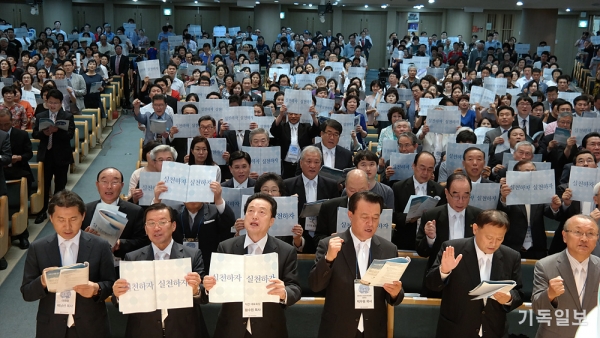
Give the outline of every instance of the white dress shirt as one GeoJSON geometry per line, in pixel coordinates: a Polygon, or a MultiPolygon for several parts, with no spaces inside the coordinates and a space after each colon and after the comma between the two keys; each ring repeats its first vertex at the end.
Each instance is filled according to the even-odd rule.
{"type": "Polygon", "coordinates": [[[151,247],[152,247],[155,259],[156,260],[160,260],[164,259],[165,260],[170,259],[170,255],[172,250],[172,248],[174,242],[172,238],[169,244],[164,250],[160,250],[154,243],[151,243],[151,247]]]}
{"type": "Polygon", "coordinates": [[[465,225],[465,210],[460,211],[462,212],[457,212],[447,204],[448,211],[449,227],[449,240],[463,238],[465,237],[464,231],[465,225]]]}
{"type": "Polygon", "coordinates": [[[81,235],[81,231],[79,231],[72,239],[68,240],[64,239],[64,238],[57,234],[58,241],[61,258],[62,266],[75,264],[77,259],[80,239],[81,235]],[[67,244],[70,244],[70,249],[72,253],[72,256],[74,260],[73,262],[64,262],[65,251],[67,244]]]}
{"type": "Polygon", "coordinates": [[[582,262],[578,262],[574,257],[569,254],[569,250],[566,250],[566,252],[570,265],[576,284],[577,290],[577,294],[579,295],[580,303],[583,304],[583,297],[585,293],[587,274],[589,262],[589,257],[582,262]]]}
{"type": "Polygon", "coordinates": [[[415,189],[415,195],[420,196],[428,195],[427,194],[427,182],[423,183],[419,183],[413,174],[414,187],[415,189]]]}
{"type": "MultiPolygon", "coordinates": [[[[356,253],[357,263],[360,273],[360,277],[364,276],[369,264],[371,240],[371,238],[364,241],[360,241],[354,234],[351,227],[350,233],[353,241],[354,247],[356,253]]],[[[362,332],[364,331],[364,321],[362,311],[361,316],[358,324],[357,329],[362,332]]]]}
{"type": "Polygon", "coordinates": [[[329,167],[331,168],[335,168],[335,157],[336,147],[329,149],[331,148],[326,147],[324,143],[320,142],[322,143],[322,148],[324,161],[324,165],[329,167]]]}
{"type": "Polygon", "coordinates": [[[237,182],[238,181],[234,179],[236,178],[232,178],[233,180],[234,189],[235,188],[248,188],[248,178],[246,178],[246,180],[241,183],[237,182]]]}

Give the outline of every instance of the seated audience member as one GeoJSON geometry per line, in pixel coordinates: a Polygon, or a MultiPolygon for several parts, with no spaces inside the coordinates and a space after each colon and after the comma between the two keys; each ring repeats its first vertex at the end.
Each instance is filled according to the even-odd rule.
{"type": "MultiPolygon", "coordinates": [[[[457,132],[456,137],[456,143],[469,144],[477,144],[477,137],[472,130],[465,129],[457,132]]],[[[440,164],[439,168],[438,183],[446,182],[448,176],[452,174],[447,171],[447,163],[444,159],[440,164]]]]}
{"type": "Polygon", "coordinates": [[[407,214],[404,213],[404,209],[409,200],[411,195],[427,195],[433,197],[438,196],[440,199],[437,205],[439,206],[447,203],[444,188],[436,182],[432,180],[436,161],[433,155],[430,152],[424,151],[416,155],[412,166],[414,173],[412,177],[395,183],[392,188],[394,195],[394,204],[393,223],[397,225],[392,235],[392,242],[397,245],[400,250],[415,250],[415,245],[418,222],[420,222],[420,217],[407,219],[407,214]]]}
{"type": "MultiPolygon", "coordinates": [[[[125,261],[146,261],[191,258],[191,271],[184,276],[170,276],[174,278],[183,278],[191,289],[193,297],[193,307],[163,310],[158,309],[150,312],[132,313],[128,315],[126,333],[127,337],[151,337],[159,335],[165,337],[200,337],[208,334],[202,313],[199,305],[208,303],[208,297],[200,280],[205,276],[205,269],[202,252],[196,248],[182,245],[174,240],[173,234],[178,226],[173,218],[174,211],[168,206],[159,202],[149,207],[144,214],[145,230],[152,243],[126,255],[125,261]]],[[[112,287],[113,296],[112,301],[115,306],[119,307],[119,298],[129,291],[130,285],[126,279],[118,279],[112,287]]]]}
{"type": "MultiPolygon", "coordinates": [[[[254,187],[255,183],[255,178],[249,177],[252,176],[251,171],[251,163],[252,163],[250,155],[246,152],[242,151],[235,151],[230,155],[229,162],[229,169],[232,174],[232,178],[226,181],[221,183],[222,187],[235,188],[247,188],[254,187]]],[[[258,176],[255,172],[254,175],[257,179],[258,176]]]]}
{"type": "Polygon", "coordinates": [[[167,106],[165,96],[161,94],[153,95],[152,102],[153,112],[141,115],[140,108],[141,103],[139,99],[134,100],[133,104],[135,117],[138,122],[145,126],[145,135],[144,144],[155,140],[165,144],[169,136],[168,130],[173,126],[173,120],[171,116],[165,113],[165,110],[167,106]],[[152,122],[160,124],[164,124],[164,131],[159,133],[155,133],[151,131],[151,126],[152,122]]]}
{"type": "MultiPolygon", "coordinates": [[[[394,194],[390,186],[377,181],[377,166],[378,158],[376,154],[368,150],[359,150],[354,157],[354,164],[355,168],[365,171],[367,175],[369,186],[369,191],[376,193],[384,198],[384,204],[386,208],[393,208],[394,204],[394,194]]],[[[347,196],[346,188],[342,192],[342,196],[347,196]]]]}
{"type": "MultiPolygon", "coordinates": [[[[535,147],[530,142],[526,141],[520,141],[515,145],[515,149],[510,160],[521,161],[523,160],[532,161],[535,151],[535,147]]],[[[503,153],[497,153],[495,159],[499,164],[495,165],[492,170],[490,177],[494,182],[499,182],[501,178],[504,178],[508,169],[501,164],[502,163],[503,153]],[[496,170],[494,173],[494,168],[496,170]]],[[[510,133],[518,134],[523,132],[518,130],[510,133]]]]}
{"type": "MultiPolygon", "coordinates": [[[[504,239],[503,244],[519,252],[522,258],[531,259],[541,259],[547,255],[547,242],[544,224],[544,217],[556,220],[561,219],[557,215],[560,211],[561,201],[558,195],[554,195],[551,204],[536,204],[514,205],[506,205],[506,198],[511,192],[511,188],[506,182],[506,178],[501,179],[501,197],[498,205],[498,209],[507,213],[511,224],[510,228],[507,232],[504,239]]],[[[523,172],[536,171],[535,164],[528,160],[521,160],[514,166],[514,170],[523,172]]]]}
{"type": "MultiPolygon", "coordinates": [[[[187,152],[187,148],[188,138],[178,138],[177,135],[179,132],[178,127],[174,126],[169,129],[169,135],[166,144],[171,146],[175,148],[178,154],[177,162],[183,163],[184,156],[187,152]]],[[[197,115],[198,113],[198,108],[193,104],[185,104],[181,109],[181,114],[186,115],[194,114],[197,115]]]]}
{"type": "Polygon", "coordinates": [[[450,240],[443,243],[432,266],[427,273],[425,282],[428,289],[435,292],[442,292],[442,297],[436,337],[504,337],[508,335],[507,313],[519,307],[523,302],[523,296],[521,277],[521,258],[517,252],[501,244],[503,238],[510,226],[509,221],[505,213],[495,210],[486,210],[479,214],[473,227],[474,237],[450,240]],[[474,300],[468,292],[485,280],[511,280],[517,284],[509,293],[496,292],[493,298],[474,300]]]}
{"type": "MultiPolygon", "coordinates": [[[[594,156],[596,160],[596,163],[600,163],[600,133],[596,132],[592,132],[583,137],[581,144],[581,150],[585,149],[590,151],[594,156]]],[[[562,166],[563,170],[561,175],[560,184],[568,183],[570,175],[570,169],[573,164],[573,157],[576,155],[573,151],[570,158],[561,157],[557,165],[558,167],[562,166]]]]}
{"type": "Polygon", "coordinates": [[[190,146],[189,160],[188,165],[200,165],[217,166],[217,174],[216,181],[220,183],[222,179],[220,167],[215,163],[212,157],[212,153],[211,149],[210,144],[207,139],[201,136],[197,136],[192,139],[190,146]]]}
{"type": "MultiPolygon", "coordinates": [[[[397,139],[398,151],[401,154],[407,154],[418,153],[418,146],[419,148],[417,137],[411,132],[410,131],[399,134],[397,139]]],[[[389,179],[395,174],[395,170],[393,168],[390,164],[390,159],[384,159],[382,156],[379,160],[379,165],[385,168],[385,173],[386,174],[382,175],[381,182],[391,187],[398,181],[389,179]]]]}
{"type": "Polygon", "coordinates": [[[348,203],[348,215],[351,225],[346,231],[324,239],[319,242],[315,262],[309,275],[309,284],[312,290],[316,292],[326,289],[326,298],[319,330],[319,337],[384,337],[388,326],[386,313],[388,305],[396,306],[402,302],[404,295],[401,282],[385,283],[383,287],[363,286],[369,289],[373,302],[372,306],[357,310],[353,297],[356,291],[356,280],[364,276],[370,263],[374,259],[389,259],[397,256],[397,249],[395,245],[387,240],[375,235],[378,227],[379,218],[384,206],[382,197],[369,191],[362,191],[353,194],[348,203]]]}
{"type": "Polygon", "coordinates": [[[268,131],[262,128],[256,128],[251,131],[249,135],[249,142],[251,147],[269,147],[271,142],[268,131]]]}
{"type": "Polygon", "coordinates": [[[497,119],[498,126],[492,130],[488,131],[485,135],[484,142],[485,143],[490,145],[489,154],[495,154],[495,149],[498,144],[504,144],[505,140],[502,136],[504,133],[508,133],[511,129],[514,121],[515,113],[513,108],[509,106],[501,106],[497,108],[497,119]]]}
{"type": "Polygon", "coordinates": [[[517,112],[515,116],[514,115],[513,127],[521,127],[526,134],[533,137],[537,132],[544,130],[542,119],[532,115],[531,114],[533,104],[533,100],[527,96],[519,96],[516,101],[517,112]]]}
{"type": "Polygon", "coordinates": [[[37,321],[36,337],[76,337],[81,336],[102,338],[110,336],[109,320],[104,300],[110,296],[115,278],[115,273],[110,246],[106,240],[80,230],[85,214],[85,204],[77,194],[67,190],[62,190],[53,196],[48,205],[48,213],[55,232],[43,238],[39,238],[31,244],[27,254],[22,283],[20,290],[25,301],[30,302],[38,301],[38,315],[46,319],[37,321]],[[55,314],[57,298],[62,296],[48,290],[45,272],[50,269],[85,262],[89,263],[89,279],[87,283],[75,286],[72,291],[65,291],[75,298],[76,314],[55,314]]]}
{"type": "Polygon", "coordinates": [[[156,141],[151,141],[143,146],[142,151],[142,160],[147,160],[146,165],[141,167],[133,172],[129,184],[129,196],[132,203],[138,204],[140,199],[143,197],[143,192],[140,186],[140,175],[144,172],[156,172],[160,173],[162,170],[162,165],[164,161],[173,161],[177,157],[177,153],[174,148],[166,145],[163,145],[156,141]]]}
{"type": "MultiPolygon", "coordinates": [[[[380,153],[383,145],[383,142],[388,139],[392,139],[396,140],[397,138],[395,131],[393,126],[396,122],[405,118],[405,112],[403,108],[399,107],[391,107],[387,113],[388,121],[387,126],[381,129],[382,124],[384,123],[380,122],[378,124],[378,128],[380,128],[377,149],[377,153],[380,153]]],[[[410,124],[407,120],[408,128],[404,132],[411,130],[410,124]]]]}
{"type": "MultiPolygon", "coordinates": [[[[554,139],[556,133],[554,132],[543,137],[542,138],[539,143],[538,153],[542,155],[542,161],[551,163],[551,167],[555,172],[556,182],[558,186],[564,166],[559,164],[563,163],[566,159],[574,157],[570,153],[575,153],[577,149],[576,138],[577,137],[571,136],[567,139],[567,143],[563,144],[554,139]]],[[[570,132],[573,119],[573,114],[569,112],[567,113],[560,113],[556,122],[558,128],[564,129],[570,132]]]]}
{"type": "MultiPolygon", "coordinates": [[[[242,337],[288,337],[284,310],[298,301],[301,295],[301,291],[297,274],[297,259],[296,250],[286,243],[268,235],[268,231],[275,221],[277,210],[277,203],[271,196],[261,193],[256,193],[248,199],[244,207],[244,224],[247,234],[232,238],[220,243],[216,252],[241,255],[247,254],[254,255],[273,253],[278,253],[278,277],[269,280],[269,294],[280,296],[280,303],[263,303],[262,317],[243,318],[242,302],[223,303],[217,322],[214,338],[242,337]]],[[[209,292],[218,282],[213,276],[205,276],[202,283],[209,292]]]]}
{"type": "Polygon", "coordinates": [[[331,119],[324,121],[320,126],[321,134],[321,142],[313,145],[320,149],[323,153],[324,160],[322,165],[341,170],[353,167],[352,158],[352,152],[338,145],[342,131],[342,126],[338,121],[331,119]]]}
{"type": "MultiPolygon", "coordinates": [[[[322,164],[322,157],[321,150],[314,146],[307,146],[302,151],[300,155],[299,161],[302,173],[295,177],[285,179],[284,183],[289,194],[298,194],[298,214],[300,214],[305,204],[325,199],[330,199],[339,196],[339,192],[336,182],[327,178],[319,176],[319,172],[322,164]]],[[[304,231],[303,235],[305,239],[304,247],[302,252],[307,253],[315,253],[315,248],[313,239],[317,225],[317,217],[300,218],[299,222],[303,227],[304,231]]]]}
{"type": "Polygon", "coordinates": [[[148,238],[145,233],[143,227],[143,208],[120,198],[120,194],[124,185],[122,173],[116,168],[109,167],[101,170],[97,176],[96,187],[101,199],[86,204],[86,213],[82,225],[82,230],[99,236],[98,232],[90,227],[98,208],[102,208],[106,205],[117,206],[119,212],[127,214],[127,223],[122,233],[114,246],[111,247],[115,260],[115,267],[119,266],[119,260],[123,259],[126,254],[142,247],[148,244],[148,238]]]}

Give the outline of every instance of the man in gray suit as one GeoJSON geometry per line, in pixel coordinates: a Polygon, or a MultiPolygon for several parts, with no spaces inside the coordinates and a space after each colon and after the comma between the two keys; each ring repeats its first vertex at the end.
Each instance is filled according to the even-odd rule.
{"type": "Polygon", "coordinates": [[[74,64],[76,63],[71,60],[65,60],[63,63],[63,68],[65,72],[65,78],[69,81],[70,85],[69,86],[76,98],[76,103],[71,103],[71,110],[70,110],[72,114],[80,114],[84,108],[85,110],[84,97],[87,93],[86,83],[82,75],[74,73],[74,64]]]}
{"type": "Polygon", "coordinates": [[[570,311],[572,319],[580,316],[584,318],[598,304],[598,282],[600,278],[600,258],[590,255],[595,248],[598,235],[598,225],[593,218],[583,215],[576,215],[567,220],[562,231],[563,240],[567,244],[567,248],[563,251],[539,260],[535,265],[532,298],[533,311],[538,317],[539,326],[536,337],[541,338],[554,337],[558,338],[574,337],[579,325],[572,325],[573,320],[569,321],[566,317],[570,311]],[[541,316],[545,317],[542,322],[541,316]]]}

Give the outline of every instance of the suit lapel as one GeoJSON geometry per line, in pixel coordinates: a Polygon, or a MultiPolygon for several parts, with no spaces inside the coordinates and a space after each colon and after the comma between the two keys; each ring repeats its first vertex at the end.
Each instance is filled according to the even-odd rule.
{"type": "Polygon", "coordinates": [[[48,243],[47,247],[46,248],[46,255],[48,258],[50,262],[49,266],[55,266],[59,267],[62,265],[59,247],[58,242],[58,238],[56,234],[55,234],[49,238],[47,243],[48,243]]]}
{"type": "Polygon", "coordinates": [[[479,265],[477,258],[477,254],[475,248],[475,244],[474,240],[468,240],[465,246],[465,255],[463,255],[463,260],[465,260],[467,270],[471,280],[471,285],[475,286],[479,284],[481,281],[479,265]]]}
{"type": "Polygon", "coordinates": [[[298,201],[301,207],[306,203],[306,194],[303,181],[302,175],[298,175],[300,176],[297,176],[295,184],[296,188],[295,190],[298,194],[298,201]]]}
{"type": "Polygon", "coordinates": [[[581,309],[581,304],[577,293],[577,289],[572,270],[565,250],[557,257],[557,268],[563,280],[567,290],[573,301],[577,306],[580,311],[581,309]]]}
{"type": "Polygon", "coordinates": [[[442,206],[439,215],[439,221],[440,223],[444,221],[447,223],[447,227],[441,226],[440,226],[438,230],[439,232],[439,238],[442,239],[450,239],[450,227],[452,227],[451,220],[449,219],[448,208],[447,206],[442,206]]]}
{"type": "Polygon", "coordinates": [[[468,205],[465,211],[465,219],[464,232],[464,236],[465,238],[474,236],[473,235],[473,230],[472,225],[475,221],[475,214],[474,216],[473,211],[468,205]]]}
{"type": "Polygon", "coordinates": [[[503,255],[499,248],[493,255],[492,261],[492,265],[490,275],[490,280],[502,280],[503,262],[503,255]]]}
{"type": "Polygon", "coordinates": [[[79,249],[78,248],[77,262],[82,262],[89,261],[89,257],[91,252],[91,240],[85,232],[82,232],[80,236],[79,249]]]}
{"type": "MultiPolygon", "coordinates": [[[[436,195],[436,190],[433,182],[432,181],[428,181],[427,184],[427,194],[432,197],[435,197],[436,195]]],[[[413,185],[413,191],[414,189],[414,183],[413,185]]]]}
{"type": "Polygon", "coordinates": [[[233,254],[242,255],[246,254],[247,253],[245,248],[244,247],[244,242],[247,235],[242,235],[244,236],[239,236],[237,240],[233,242],[233,254]]]}
{"type": "Polygon", "coordinates": [[[350,229],[348,229],[339,236],[344,240],[344,244],[340,252],[344,258],[344,260],[347,264],[350,273],[355,277],[358,275],[357,266],[357,261],[356,254],[352,237],[350,234],[350,229]],[[352,272],[356,272],[353,275],[352,272]]]}
{"type": "Polygon", "coordinates": [[[173,242],[173,244],[170,255],[170,259],[173,259],[184,258],[183,251],[183,246],[175,242],[173,242]]]}
{"type": "Polygon", "coordinates": [[[268,236],[263,253],[264,254],[277,252],[278,247],[274,239],[270,236],[268,236]]]}
{"type": "Polygon", "coordinates": [[[416,193],[415,187],[414,184],[414,180],[412,176],[408,179],[407,178],[407,182],[406,182],[408,186],[406,188],[409,193],[410,193],[409,196],[410,198],[410,195],[415,195],[416,193]]]}

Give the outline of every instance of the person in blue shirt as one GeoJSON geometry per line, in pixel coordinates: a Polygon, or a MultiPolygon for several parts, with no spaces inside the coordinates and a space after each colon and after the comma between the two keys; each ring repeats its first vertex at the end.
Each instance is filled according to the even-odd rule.
{"type": "Polygon", "coordinates": [[[212,53],[211,49],[211,45],[208,43],[204,43],[203,46],[203,52],[198,55],[200,59],[202,59],[203,64],[207,65],[213,62],[215,56],[212,53]]]}
{"type": "Polygon", "coordinates": [[[158,34],[159,50],[159,56],[161,72],[166,68],[169,62],[169,51],[168,36],[174,36],[174,33],[170,32],[168,26],[162,26],[162,32],[158,34]]]}
{"type": "Polygon", "coordinates": [[[479,111],[477,111],[470,109],[469,99],[469,95],[461,95],[458,100],[459,105],[459,109],[461,113],[461,126],[468,127],[474,130],[476,126],[481,119],[481,115],[479,111]]]}
{"type": "Polygon", "coordinates": [[[107,23],[105,23],[104,28],[104,35],[106,35],[107,39],[107,41],[113,41],[115,35],[111,30],[111,25],[107,23]]]}
{"type": "Polygon", "coordinates": [[[358,142],[362,147],[362,150],[366,148],[364,140],[367,136],[367,127],[366,123],[365,116],[357,111],[360,101],[359,97],[355,95],[348,95],[344,100],[344,106],[346,109],[346,114],[354,114],[355,118],[359,118],[359,122],[358,125],[355,121],[355,131],[358,142]]]}

